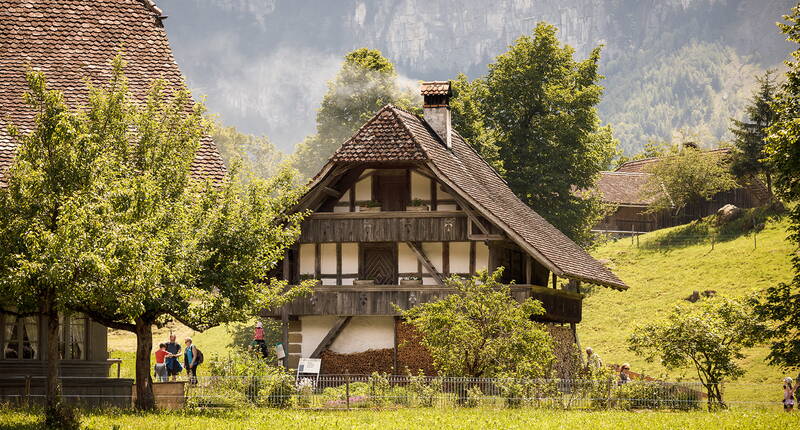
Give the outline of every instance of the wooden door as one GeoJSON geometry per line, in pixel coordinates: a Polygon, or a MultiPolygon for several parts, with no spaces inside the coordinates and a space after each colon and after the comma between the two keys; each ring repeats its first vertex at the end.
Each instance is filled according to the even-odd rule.
{"type": "Polygon", "coordinates": [[[381,202],[381,211],[405,211],[409,201],[409,190],[408,177],[406,171],[401,170],[399,171],[383,172],[374,176],[374,199],[381,202]]]}
{"type": "Polygon", "coordinates": [[[396,246],[394,243],[360,243],[360,252],[359,279],[374,280],[377,285],[396,285],[398,281],[397,265],[396,246]]]}

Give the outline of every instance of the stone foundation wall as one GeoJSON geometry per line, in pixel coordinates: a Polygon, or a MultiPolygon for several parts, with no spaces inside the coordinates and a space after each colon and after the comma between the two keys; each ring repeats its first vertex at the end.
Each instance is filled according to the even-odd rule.
{"type": "Polygon", "coordinates": [[[554,353],[556,360],[554,364],[554,372],[553,377],[565,379],[571,378],[582,365],[580,353],[577,348],[577,340],[571,327],[567,325],[546,324],[546,328],[553,338],[554,353]]]}

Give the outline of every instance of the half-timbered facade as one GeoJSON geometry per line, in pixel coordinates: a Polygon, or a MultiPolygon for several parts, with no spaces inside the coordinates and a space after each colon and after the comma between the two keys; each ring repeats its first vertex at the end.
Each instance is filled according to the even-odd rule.
{"type": "MultiPolygon", "coordinates": [[[[562,325],[580,323],[582,298],[576,286],[583,281],[621,290],[628,288],[616,276],[522,202],[513,193],[501,177],[451,128],[449,102],[450,82],[431,82],[421,85],[424,102],[422,117],[392,106],[384,107],[337,150],[313,181],[300,206],[313,211],[303,224],[300,240],[284,261],[284,277],[293,283],[306,279],[319,280],[313,295],[266,313],[284,321],[284,344],[288,345],[288,366],[294,366],[300,357],[319,357],[323,354],[361,354],[370,351],[393,357],[392,369],[419,368],[418,363],[398,363],[397,346],[405,341],[398,336],[398,311],[451,294],[442,280],[452,275],[467,276],[504,266],[503,282],[513,283],[512,294],[519,300],[532,297],[543,302],[546,312],[541,320],[562,325]]],[[[323,359],[323,370],[333,372],[346,370],[327,367],[323,359]]]]}

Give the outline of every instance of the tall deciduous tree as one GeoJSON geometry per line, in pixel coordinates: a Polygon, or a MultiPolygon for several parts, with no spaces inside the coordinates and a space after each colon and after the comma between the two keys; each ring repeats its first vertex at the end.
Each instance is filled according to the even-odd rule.
{"type": "MultiPolygon", "coordinates": [[[[506,180],[517,195],[546,219],[576,241],[586,244],[590,239],[589,229],[603,216],[603,209],[598,196],[581,198],[572,193],[574,189],[591,189],[600,171],[608,167],[616,152],[617,141],[613,139],[610,127],[601,127],[596,108],[602,94],[598,69],[601,48],[594,49],[587,60],[575,61],[573,48],[561,44],[556,36],[556,27],[545,23],[538,23],[532,36],[523,36],[491,64],[485,80],[472,83],[474,91],[463,92],[470,96],[476,92],[480,102],[479,128],[485,127],[493,145],[487,145],[484,138],[473,139],[472,144],[479,148],[496,146],[506,180]]],[[[461,116],[474,117],[468,108],[457,107],[460,101],[456,98],[456,123],[465,121],[461,116]]]]}
{"type": "Polygon", "coordinates": [[[677,214],[689,204],[694,201],[711,199],[715,194],[735,188],[738,184],[730,171],[727,160],[716,153],[705,152],[688,145],[679,153],[676,147],[670,155],[666,156],[646,169],[651,175],[647,180],[642,191],[644,196],[654,198],[654,202],[648,211],[655,212],[665,209],[673,209],[677,214]]]}
{"type": "Polygon", "coordinates": [[[394,104],[402,108],[412,108],[411,95],[403,92],[397,85],[397,74],[393,64],[376,49],[360,48],[349,53],[345,56],[343,65],[335,78],[328,83],[328,90],[323,99],[317,114],[317,134],[308,137],[297,146],[294,156],[294,166],[306,176],[312,176],[322,166],[330,155],[382,107],[388,104],[394,104]]]}
{"type": "MultiPolygon", "coordinates": [[[[786,62],[787,68],[786,79],[781,87],[774,106],[777,114],[777,121],[768,129],[767,146],[766,151],[774,178],[774,188],[778,196],[787,201],[796,203],[790,206],[789,217],[790,223],[788,240],[800,248],[800,203],[800,161],[800,102],[800,48],[792,52],[792,58],[786,62]]],[[[770,363],[780,366],[797,369],[800,365],[800,254],[794,252],[791,256],[795,273],[792,280],[767,289],[763,294],[757,309],[760,315],[768,321],[770,329],[766,331],[766,338],[771,342],[770,363]]],[[[783,16],[787,23],[778,23],[779,27],[791,43],[800,44],[800,6],[795,6],[789,15],[783,16]]]]}
{"type": "Polygon", "coordinates": [[[694,368],[700,381],[706,389],[709,409],[725,406],[722,393],[721,384],[726,381],[735,380],[746,372],[736,362],[743,358],[742,348],[753,346],[764,327],[755,317],[752,308],[743,300],[734,300],[720,297],[706,300],[693,304],[681,304],[675,307],[665,321],[645,325],[636,328],[628,341],[630,350],[645,357],[649,363],[657,359],[666,369],[694,368]]]}
{"type": "Polygon", "coordinates": [[[96,271],[97,249],[93,249],[92,232],[82,229],[81,208],[96,200],[95,181],[102,173],[105,139],[123,132],[112,124],[108,125],[99,117],[70,111],[60,92],[48,89],[45,77],[41,72],[29,70],[26,75],[28,89],[24,96],[29,107],[36,113],[34,125],[30,132],[24,133],[12,126],[11,135],[19,144],[14,162],[7,174],[8,186],[0,189],[0,300],[4,312],[13,312],[20,316],[43,313],[47,322],[47,373],[46,396],[49,411],[54,404],[59,392],[59,313],[65,310],[78,285],[96,271]]]}
{"type": "Polygon", "coordinates": [[[542,324],[531,321],[531,317],[545,313],[541,303],[530,298],[519,303],[511,296],[510,287],[501,283],[502,268],[491,274],[484,272],[470,279],[450,278],[445,283],[457,292],[438,301],[422,304],[404,312],[405,319],[422,334],[422,344],[429,350],[439,374],[450,376],[491,377],[509,376],[525,378],[545,377],[553,361],[552,340],[542,324]]]}
{"type": "MultiPolygon", "coordinates": [[[[91,88],[88,106],[83,113],[74,113],[56,99],[56,109],[44,109],[34,131],[25,138],[11,175],[9,192],[2,195],[2,211],[12,216],[1,223],[3,244],[15,245],[3,258],[3,280],[22,292],[30,284],[41,284],[44,292],[35,291],[33,298],[49,296],[51,289],[59,300],[45,310],[50,314],[62,309],[77,310],[110,327],[135,332],[137,339],[136,361],[137,407],[147,409],[154,407],[151,380],[152,327],[172,318],[200,331],[225,322],[242,320],[262,309],[278,305],[302,289],[287,290],[285,283],[270,278],[270,272],[299,234],[303,214],[291,213],[302,191],[292,186],[292,178],[286,171],[267,181],[255,180],[244,186],[233,173],[223,183],[206,182],[192,175],[191,168],[197,150],[208,129],[202,106],[194,104],[186,89],[169,90],[163,81],[155,81],[142,103],[134,103],[127,90],[121,58],[116,57],[111,82],[103,88],[91,88]],[[25,225],[43,225],[42,232],[31,236],[25,225]],[[52,117],[59,121],[44,122],[52,117]]],[[[32,93],[50,96],[37,76],[32,74],[32,93]]]]}
{"type": "Polygon", "coordinates": [[[774,76],[775,70],[767,70],[763,76],[756,78],[759,84],[758,90],[753,94],[749,104],[745,109],[748,118],[744,121],[732,119],[731,132],[735,135],[734,144],[735,150],[733,154],[731,167],[734,174],[739,178],[756,177],[762,175],[766,182],[769,193],[772,196],[772,177],[770,165],[766,159],[765,151],[767,130],[776,120],[776,114],[773,102],[777,91],[777,86],[774,76]]]}

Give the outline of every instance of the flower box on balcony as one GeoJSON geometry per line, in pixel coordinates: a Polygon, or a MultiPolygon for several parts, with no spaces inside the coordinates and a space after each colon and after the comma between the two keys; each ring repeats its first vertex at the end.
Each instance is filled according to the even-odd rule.
{"type": "Polygon", "coordinates": [[[357,279],[352,281],[354,286],[365,287],[372,286],[376,285],[374,280],[359,280],[357,279]]]}

